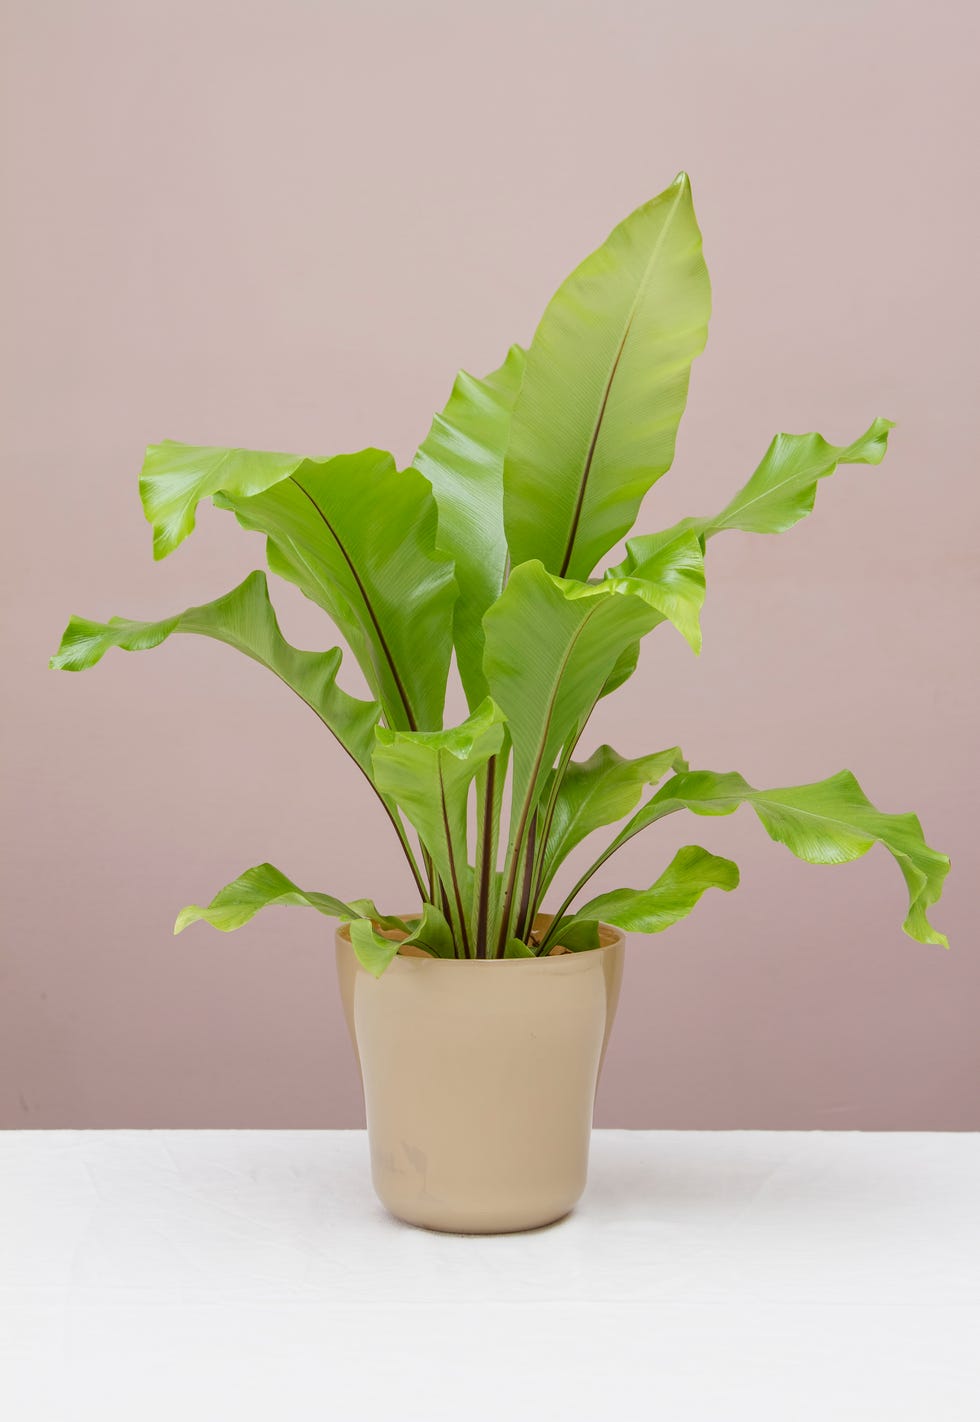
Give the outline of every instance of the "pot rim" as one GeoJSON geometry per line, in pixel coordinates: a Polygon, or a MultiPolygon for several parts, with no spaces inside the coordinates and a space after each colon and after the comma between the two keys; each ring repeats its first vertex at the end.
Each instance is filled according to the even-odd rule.
{"type": "MultiPolygon", "coordinates": [[[[412,945],[404,952],[400,949],[388,970],[398,961],[426,962],[431,965],[455,965],[470,964],[478,966],[514,966],[540,964],[550,961],[567,959],[577,961],[587,960],[598,954],[625,944],[626,932],[614,926],[599,922],[600,943],[598,949],[570,950],[557,944],[547,955],[511,958],[438,958],[412,945]]],[[[343,922],[337,926],[336,937],[351,947],[349,923],[343,922]]],[[[533,926],[547,929],[555,915],[542,913],[536,916],[533,926]]],[[[400,929],[385,930],[378,927],[376,931],[396,942],[402,935],[400,929]]],[[[394,915],[405,920],[421,916],[421,910],[412,910],[394,915]]]]}

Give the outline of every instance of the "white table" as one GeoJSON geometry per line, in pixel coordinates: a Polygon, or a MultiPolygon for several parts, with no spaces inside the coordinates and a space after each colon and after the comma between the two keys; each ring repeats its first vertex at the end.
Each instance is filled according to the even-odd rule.
{"type": "Polygon", "coordinates": [[[980,1415],[980,1136],[912,1134],[596,1132],[588,1193],[569,1220],[537,1232],[493,1238],[438,1235],[400,1225],[385,1214],[371,1192],[364,1133],[296,1131],[53,1132],[0,1135],[0,1415],[12,1422],[267,1419],[271,1422],[443,1419],[506,1422],[777,1419],[781,1422],[976,1422],[980,1415]]]}

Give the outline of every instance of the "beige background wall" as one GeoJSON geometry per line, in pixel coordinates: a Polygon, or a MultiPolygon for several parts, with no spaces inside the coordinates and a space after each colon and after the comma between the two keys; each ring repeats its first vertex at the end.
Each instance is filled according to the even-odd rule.
{"type": "MultiPolygon", "coordinates": [[[[173,940],[174,911],[266,857],[306,885],[403,904],[410,894],[379,814],[314,721],[269,676],[228,650],[189,639],[70,678],[44,669],[68,614],[161,616],[223,592],[261,560],[260,544],[210,509],[174,558],[154,566],[135,486],[144,443],[164,437],[329,453],[377,442],[407,461],[459,365],[482,372],[530,332],[553,286],[624,214],[686,167],[691,172],[716,294],[709,352],[698,362],[674,471],[651,495],[640,526],[654,527],[725,501],[780,428],[851,439],[879,412],[900,422],[881,470],[851,469],[822,487],[815,516],[778,541],[733,535],[712,544],[702,660],[666,631],[651,640],[635,684],[599,717],[595,734],[634,754],[680,740],[694,762],[779,785],[852,767],[882,809],[917,809],[931,840],[955,856],[948,900],[935,916],[955,943],[949,954],[902,937],[903,884],[884,851],[837,870],[806,867],[770,843],[749,813],[639,838],[602,883],[648,883],[677,843],[691,837],[741,862],[743,889],[711,897],[669,936],[635,940],[599,1112],[604,1125],[978,1128],[977,763],[976,195],[969,4],[829,3],[380,3],[23,0],[6,9],[4,37],[4,728],[6,751],[0,1001],[0,1120],[5,1125],[352,1125],[361,1105],[335,992],[329,924],[295,910],[270,913],[233,937],[199,927],[173,940]]],[[[317,612],[283,592],[285,631],[304,646],[323,638],[317,612]]]]}

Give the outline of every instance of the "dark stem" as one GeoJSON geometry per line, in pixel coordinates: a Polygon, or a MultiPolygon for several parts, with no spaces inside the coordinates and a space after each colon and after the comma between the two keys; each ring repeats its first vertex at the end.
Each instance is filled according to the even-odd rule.
{"type": "Polygon", "coordinates": [[[409,730],[418,729],[404,685],[392,654],[364,585],[350,556],[326,515],[317,502],[293,474],[288,478],[306,497],[334,540],[346,563],[364,604],[402,704],[409,730]]]}
{"type": "Polygon", "coordinates": [[[494,809],[496,762],[498,757],[492,756],[487,763],[484,790],[483,819],[480,831],[481,853],[478,867],[479,877],[477,896],[475,932],[475,957],[484,960],[487,955],[487,917],[489,905],[491,870],[492,833],[494,809]]]}
{"type": "Polygon", "coordinates": [[[465,914],[455,860],[454,850],[446,800],[441,762],[439,768],[439,785],[443,824],[451,881],[457,914],[461,945],[465,957],[471,957],[465,914]]]}
{"type": "Polygon", "coordinates": [[[531,906],[531,893],[534,876],[535,859],[534,855],[538,818],[537,810],[531,820],[527,836],[526,851],[521,899],[517,919],[517,937],[524,939],[530,926],[528,922],[531,906]]]}
{"type": "Polygon", "coordinates": [[[675,804],[670,810],[666,808],[660,814],[629,832],[624,831],[619,834],[578,880],[555,914],[543,946],[543,950],[552,946],[552,935],[559,922],[567,913],[573,901],[593,876],[614,853],[644,828],[683,807],[675,804]]]}

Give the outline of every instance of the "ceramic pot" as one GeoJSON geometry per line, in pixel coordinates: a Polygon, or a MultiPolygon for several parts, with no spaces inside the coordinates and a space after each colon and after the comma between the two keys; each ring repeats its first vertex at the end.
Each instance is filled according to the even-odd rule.
{"type": "Polygon", "coordinates": [[[402,1220],[431,1229],[463,1233],[494,1233],[531,1229],[567,1215],[584,1190],[596,1087],[618,1000],[626,941],[619,930],[602,926],[600,949],[574,953],[561,950],[542,958],[443,961],[412,949],[399,953],[378,980],[356,959],[346,926],[337,932],[337,960],[342,999],[363,1082],[374,1189],[387,1210],[402,1220]]]}

